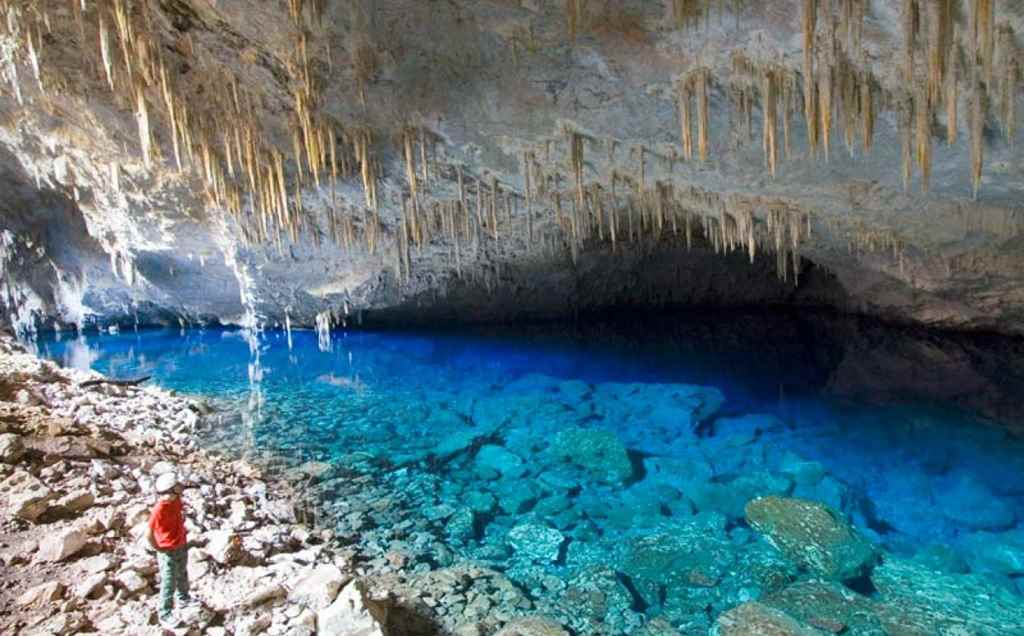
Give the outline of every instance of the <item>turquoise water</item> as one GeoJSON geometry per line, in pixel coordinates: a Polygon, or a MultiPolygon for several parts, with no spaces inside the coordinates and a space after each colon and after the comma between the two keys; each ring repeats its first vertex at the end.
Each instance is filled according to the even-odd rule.
{"type": "MultiPolygon", "coordinates": [[[[564,599],[570,615],[581,605],[572,592],[591,584],[598,565],[615,574],[603,605],[587,610],[599,618],[571,617],[579,631],[628,632],[640,617],[662,616],[678,627],[706,623],[730,606],[768,593],[770,585],[743,573],[769,563],[792,581],[803,575],[784,564],[746,523],[743,506],[754,497],[774,494],[819,501],[842,513],[883,555],[910,560],[951,575],[969,573],[1015,598],[1024,594],[1024,446],[1003,427],[964,406],[964,397],[920,399],[920,389],[869,403],[834,389],[851,352],[820,334],[804,342],[763,343],[744,329],[698,328],[692,341],[667,345],[655,337],[586,339],[543,332],[441,333],[333,333],[327,346],[313,332],[264,332],[254,344],[240,331],[159,331],[41,340],[39,353],[71,366],[87,366],[119,378],[151,375],[160,386],[229,403],[248,415],[229,419],[208,434],[210,443],[280,454],[295,464],[324,461],[332,471],[323,477],[325,505],[341,533],[362,544],[370,558],[395,550],[409,552],[421,570],[468,558],[500,570],[535,595],[564,599]],[[681,583],[663,568],[643,566],[639,547],[657,537],[680,537],[695,528],[719,541],[713,551],[725,563],[708,584],[681,583]],[[354,506],[339,495],[389,500],[389,512],[353,517],[354,506]],[[427,536],[385,528],[404,521],[427,536]]],[[[845,582],[854,590],[878,596],[870,580],[845,582]]],[[[884,368],[868,384],[886,384],[884,368]]],[[[892,377],[892,385],[907,386],[906,378],[892,377]]]]}

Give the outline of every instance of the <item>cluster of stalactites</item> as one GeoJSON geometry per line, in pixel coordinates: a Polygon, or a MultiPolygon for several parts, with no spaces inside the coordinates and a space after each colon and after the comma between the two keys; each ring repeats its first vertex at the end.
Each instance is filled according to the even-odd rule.
{"type": "Polygon", "coordinates": [[[710,123],[709,94],[710,70],[704,66],[689,71],[682,76],[677,83],[677,104],[680,122],[683,158],[688,161],[694,159],[694,128],[696,128],[696,156],[703,162],[707,161],[709,156],[709,141],[710,123]],[[696,117],[694,117],[694,102],[696,102],[696,117]]]}
{"type": "MultiPolygon", "coordinates": [[[[159,17],[148,3],[134,3],[127,0],[99,0],[87,3],[77,0],[71,3],[83,55],[94,55],[108,87],[122,103],[130,104],[135,111],[142,162],[148,170],[159,169],[165,163],[157,137],[157,123],[164,123],[177,170],[193,172],[202,180],[206,205],[227,211],[239,221],[245,239],[250,242],[276,243],[280,249],[283,236],[296,241],[301,230],[314,228],[303,208],[301,193],[303,185],[311,181],[320,187],[322,178],[330,177],[332,200],[331,219],[332,236],[352,234],[338,229],[335,193],[338,178],[360,173],[368,209],[377,211],[376,164],[370,157],[371,135],[367,130],[347,130],[319,112],[319,84],[312,70],[307,20],[318,23],[325,7],[325,0],[289,0],[288,8],[295,28],[295,49],[288,66],[292,81],[293,101],[291,161],[266,138],[255,104],[259,103],[228,68],[194,66],[188,82],[178,81],[175,55],[189,57],[195,54],[188,36],[168,47],[159,28],[159,17]],[[202,95],[198,97],[191,88],[201,84],[202,95]],[[247,195],[250,211],[243,209],[247,195]]],[[[50,15],[39,4],[14,0],[0,0],[3,29],[22,43],[23,59],[31,66],[40,91],[47,91],[42,33],[51,29],[50,15]]],[[[15,63],[8,73],[12,78],[12,91],[20,103],[24,98],[15,63]]],[[[367,231],[367,247],[373,248],[375,232],[367,231]]],[[[51,84],[59,90],[63,79],[55,76],[51,84]]],[[[120,190],[119,180],[112,176],[111,189],[120,190]]]]}
{"type": "MultiPolygon", "coordinates": [[[[720,21],[727,11],[731,11],[735,14],[738,28],[740,16],[748,0],[668,0],[672,23],[677,29],[693,30],[709,24],[714,10],[717,10],[720,21]]],[[[584,31],[587,17],[587,0],[564,0],[564,8],[568,35],[571,42],[575,42],[579,34],[584,31]]]]}

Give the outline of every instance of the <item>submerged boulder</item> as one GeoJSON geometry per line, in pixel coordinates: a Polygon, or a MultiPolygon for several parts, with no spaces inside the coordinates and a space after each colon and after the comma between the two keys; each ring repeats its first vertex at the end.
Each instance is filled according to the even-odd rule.
{"type": "Polygon", "coordinates": [[[495,636],[567,636],[570,634],[563,627],[553,620],[546,617],[528,617],[516,620],[508,624],[499,631],[495,636]]]}
{"type": "Polygon", "coordinates": [[[880,636],[884,633],[881,622],[875,614],[876,607],[873,601],[836,582],[819,580],[809,580],[795,583],[760,599],[761,603],[782,611],[805,624],[828,632],[850,636],[880,636]]]}
{"type": "Polygon", "coordinates": [[[602,430],[572,427],[558,432],[552,441],[547,454],[557,461],[569,462],[580,466],[598,481],[609,483],[620,483],[628,480],[633,475],[633,468],[625,447],[614,433],[602,430]]]}
{"type": "Polygon", "coordinates": [[[994,585],[977,575],[944,573],[913,562],[888,558],[874,570],[870,579],[881,595],[877,613],[887,633],[914,636],[923,636],[935,634],[969,634],[981,636],[999,636],[1013,634],[1024,634],[1024,599],[1001,587],[994,585]]]}
{"type": "Polygon", "coordinates": [[[935,498],[942,515],[953,522],[972,529],[1000,529],[1012,527],[1016,518],[1012,506],[1001,497],[996,495],[982,483],[970,477],[963,477],[955,482],[952,486],[935,493],[935,498]]]}
{"type": "Polygon", "coordinates": [[[768,541],[797,566],[821,577],[836,580],[846,580],[866,574],[876,559],[875,547],[855,531],[838,513],[819,503],[800,499],[770,496],[753,500],[746,505],[746,518],[751,527],[764,535],[768,541]]]}
{"type": "Polygon", "coordinates": [[[519,525],[510,530],[507,537],[509,545],[515,550],[516,556],[540,563],[550,563],[559,560],[561,547],[565,540],[564,536],[557,530],[537,523],[528,523],[519,525]]]}
{"type": "Polygon", "coordinates": [[[985,532],[973,533],[964,540],[964,544],[968,551],[967,559],[972,571],[979,572],[986,572],[1006,576],[1016,577],[1024,575],[1024,528],[999,533],[985,532]]]}
{"type": "Polygon", "coordinates": [[[717,619],[710,632],[710,636],[822,636],[823,632],[804,624],[782,611],[757,602],[747,602],[724,613],[717,619]]]}

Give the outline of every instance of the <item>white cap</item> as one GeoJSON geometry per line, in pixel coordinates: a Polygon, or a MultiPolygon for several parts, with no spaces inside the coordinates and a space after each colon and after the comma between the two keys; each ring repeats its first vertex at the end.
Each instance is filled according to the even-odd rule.
{"type": "Polygon", "coordinates": [[[178,480],[176,474],[173,472],[162,473],[157,479],[155,486],[157,492],[161,494],[167,493],[174,489],[178,484],[178,480]]]}

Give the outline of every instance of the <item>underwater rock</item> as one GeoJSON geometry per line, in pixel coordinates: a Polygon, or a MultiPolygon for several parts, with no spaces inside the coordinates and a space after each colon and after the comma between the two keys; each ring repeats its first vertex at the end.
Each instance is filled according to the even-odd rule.
{"type": "Polygon", "coordinates": [[[503,447],[494,445],[487,445],[482,447],[477,455],[476,460],[478,467],[493,470],[503,476],[516,478],[524,475],[527,471],[521,458],[503,447]]]}
{"type": "Polygon", "coordinates": [[[488,492],[474,490],[464,493],[461,500],[474,512],[480,514],[489,514],[493,512],[497,506],[497,500],[493,494],[488,492]]]}
{"type": "Polygon", "coordinates": [[[1017,576],[1024,575],[1024,529],[1017,529],[1000,533],[978,532],[966,537],[963,542],[968,552],[967,560],[972,572],[987,572],[1005,576],[1017,576]]]}
{"type": "Polygon", "coordinates": [[[495,634],[495,636],[569,636],[569,632],[556,622],[546,617],[529,617],[516,620],[508,624],[495,634]]]}
{"type": "Polygon", "coordinates": [[[820,462],[806,459],[790,451],[785,451],[778,472],[789,476],[798,487],[812,487],[820,482],[825,476],[827,471],[820,462]]]}
{"type": "Polygon", "coordinates": [[[682,384],[602,383],[595,386],[590,399],[595,415],[604,421],[608,427],[619,435],[626,446],[646,453],[666,455],[684,452],[693,438],[696,427],[717,412],[725,399],[717,388],[682,384]]]}
{"type": "Polygon", "coordinates": [[[977,575],[943,573],[911,562],[887,557],[871,574],[871,580],[881,595],[877,613],[887,633],[912,636],[963,633],[984,636],[999,636],[1024,633],[1024,599],[1001,587],[993,585],[977,575]]]}
{"type": "Polygon", "coordinates": [[[847,486],[831,475],[827,475],[813,484],[803,484],[797,483],[791,494],[794,497],[819,502],[835,510],[844,510],[849,498],[849,492],[847,486]]]}
{"type": "Polygon", "coordinates": [[[467,542],[475,538],[476,534],[475,525],[475,514],[471,509],[465,508],[461,508],[452,515],[445,526],[445,531],[448,538],[458,543],[462,543],[467,542]]]}
{"type": "Polygon", "coordinates": [[[556,461],[571,462],[584,468],[593,478],[606,483],[620,483],[628,480],[633,475],[633,468],[624,446],[615,434],[608,431],[572,427],[558,432],[547,451],[548,456],[556,461]]]}
{"type": "Polygon", "coordinates": [[[838,513],[819,503],[799,499],[770,496],[753,500],[746,507],[746,516],[748,523],[797,566],[828,579],[845,580],[865,574],[875,562],[876,556],[874,547],[841,518],[838,513]]]}
{"type": "Polygon", "coordinates": [[[736,556],[735,547],[729,542],[722,529],[711,517],[694,518],[694,520],[663,525],[659,530],[631,540],[624,546],[621,567],[623,573],[630,577],[637,592],[648,606],[661,606],[662,588],[673,590],[682,587],[714,588],[733,567],[736,556]]]}
{"type": "Polygon", "coordinates": [[[781,611],[758,602],[747,602],[719,616],[710,632],[710,636],[822,636],[822,632],[807,626],[781,611]]]}
{"type": "Polygon", "coordinates": [[[717,438],[732,446],[740,446],[748,444],[760,437],[763,432],[783,430],[785,425],[776,417],[768,414],[747,414],[737,417],[719,417],[714,420],[712,429],[714,434],[712,438],[717,438]]]}
{"type": "Polygon", "coordinates": [[[529,510],[542,493],[541,488],[532,480],[504,479],[495,484],[495,493],[499,508],[506,514],[511,515],[520,514],[529,510]]]}
{"type": "Polygon", "coordinates": [[[760,599],[761,603],[782,611],[807,625],[819,628],[828,632],[853,636],[879,636],[884,634],[880,620],[874,615],[875,607],[871,600],[835,582],[818,580],[796,582],[782,590],[765,596],[760,599]]]}
{"type": "Polygon", "coordinates": [[[507,536],[508,543],[515,552],[516,556],[540,563],[553,563],[559,559],[561,547],[565,540],[564,536],[558,530],[536,523],[528,523],[519,525],[511,529],[507,536]]]}
{"type": "Polygon", "coordinates": [[[487,435],[485,432],[477,429],[467,429],[452,433],[443,438],[436,446],[433,450],[433,455],[442,461],[445,461],[467,450],[473,443],[487,435]]]}
{"type": "Polygon", "coordinates": [[[633,634],[639,626],[640,618],[634,610],[634,600],[618,574],[606,564],[599,564],[583,569],[568,580],[561,596],[561,606],[565,608],[565,615],[560,616],[569,627],[579,634],[590,633],[633,634]]]}
{"type": "Polygon", "coordinates": [[[951,487],[934,492],[935,499],[942,514],[948,519],[969,528],[981,530],[1008,528],[1014,524],[1015,516],[1013,508],[1002,498],[996,495],[982,483],[969,476],[962,476],[951,487]]]}
{"type": "Polygon", "coordinates": [[[715,481],[695,485],[686,493],[699,511],[709,511],[721,513],[731,519],[740,519],[744,517],[746,504],[755,498],[773,495],[787,495],[793,486],[787,477],[762,471],[751,474],[742,474],[731,480],[722,482],[715,481]]]}

